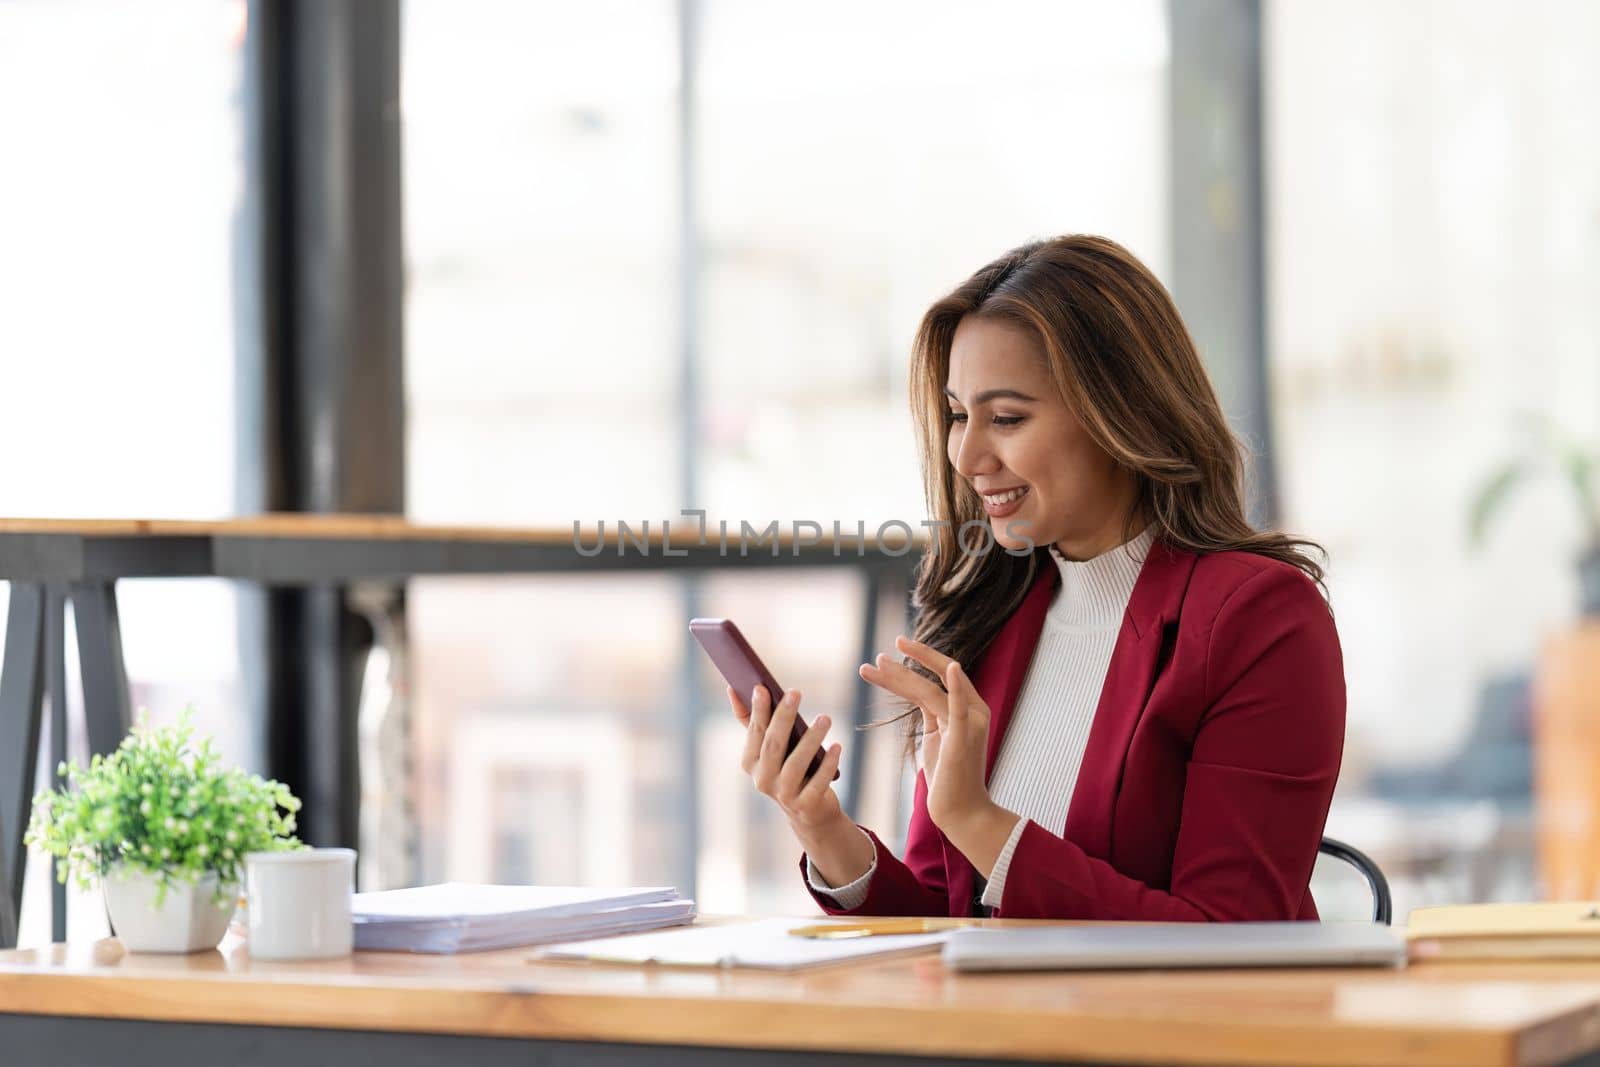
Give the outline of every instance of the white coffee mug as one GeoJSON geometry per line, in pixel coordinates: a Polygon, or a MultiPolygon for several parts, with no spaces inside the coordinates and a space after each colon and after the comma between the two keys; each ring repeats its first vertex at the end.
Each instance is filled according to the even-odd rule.
{"type": "Polygon", "coordinates": [[[356,851],[346,848],[316,848],[282,852],[256,852],[245,855],[246,871],[249,952],[252,958],[267,960],[317,959],[343,956],[352,952],[353,938],[352,905],[356,851]]]}

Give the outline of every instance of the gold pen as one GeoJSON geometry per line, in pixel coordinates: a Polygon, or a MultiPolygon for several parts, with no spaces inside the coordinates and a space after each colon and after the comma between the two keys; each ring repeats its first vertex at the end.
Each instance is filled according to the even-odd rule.
{"type": "Polygon", "coordinates": [[[860,922],[804,926],[790,929],[788,933],[792,936],[820,939],[839,940],[875,936],[901,935],[942,932],[972,925],[972,920],[959,918],[903,918],[860,922]]]}

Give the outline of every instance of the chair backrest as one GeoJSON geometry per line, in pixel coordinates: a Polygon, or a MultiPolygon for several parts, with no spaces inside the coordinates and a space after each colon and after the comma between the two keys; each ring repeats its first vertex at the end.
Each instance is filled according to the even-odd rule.
{"type": "Polygon", "coordinates": [[[1319,846],[1319,852],[1351,864],[1364,876],[1371,890],[1373,898],[1373,921],[1385,925],[1391,925],[1392,905],[1389,887],[1386,879],[1378,865],[1367,855],[1354,847],[1324,835],[1319,846]]]}

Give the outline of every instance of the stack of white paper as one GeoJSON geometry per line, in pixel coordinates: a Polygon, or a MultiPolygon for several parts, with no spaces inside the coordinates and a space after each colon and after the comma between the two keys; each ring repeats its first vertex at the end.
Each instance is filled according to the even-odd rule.
{"type": "Polygon", "coordinates": [[[670,887],[605,889],[448,883],[406,889],[356,894],[353,899],[354,941],[356,948],[441,953],[482,950],[634,933],[690,922],[696,916],[694,901],[682,898],[670,887]]]}

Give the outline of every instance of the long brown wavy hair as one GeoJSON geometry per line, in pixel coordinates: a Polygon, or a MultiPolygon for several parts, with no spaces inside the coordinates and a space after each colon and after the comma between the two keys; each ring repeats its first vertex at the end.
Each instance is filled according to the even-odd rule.
{"type": "MultiPolygon", "coordinates": [[[[1125,522],[1125,542],[1138,534],[1140,519],[1149,519],[1157,540],[1199,553],[1240,550],[1286,561],[1326,590],[1323,568],[1307,550],[1327,555],[1315,542],[1252,528],[1246,517],[1244,479],[1246,450],[1229,426],[1209,377],[1172,299],[1157,278],[1125,248],[1100,236],[1074,235],[1020,245],[982,268],[927,310],[915,338],[908,380],[928,508],[939,524],[918,567],[912,602],[917,614],[914,637],[971,668],[1024,598],[1040,568],[1053,565],[1045,545],[1019,556],[993,546],[979,496],[948,460],[947,445],[950,424],[944,395],[956,325],[969,314],[1020,324],[1040,338],[1059,393],[1095,442],[1136,477],[1137,495],[1125,522]]],[[[902,713],[873,725],[908,720],[908,750],[915,745],[922,721],[914,706],[902,705],[902,713]]],[[[932,673],[909,661],[907,665],[938,682],[932,673]]]]}

